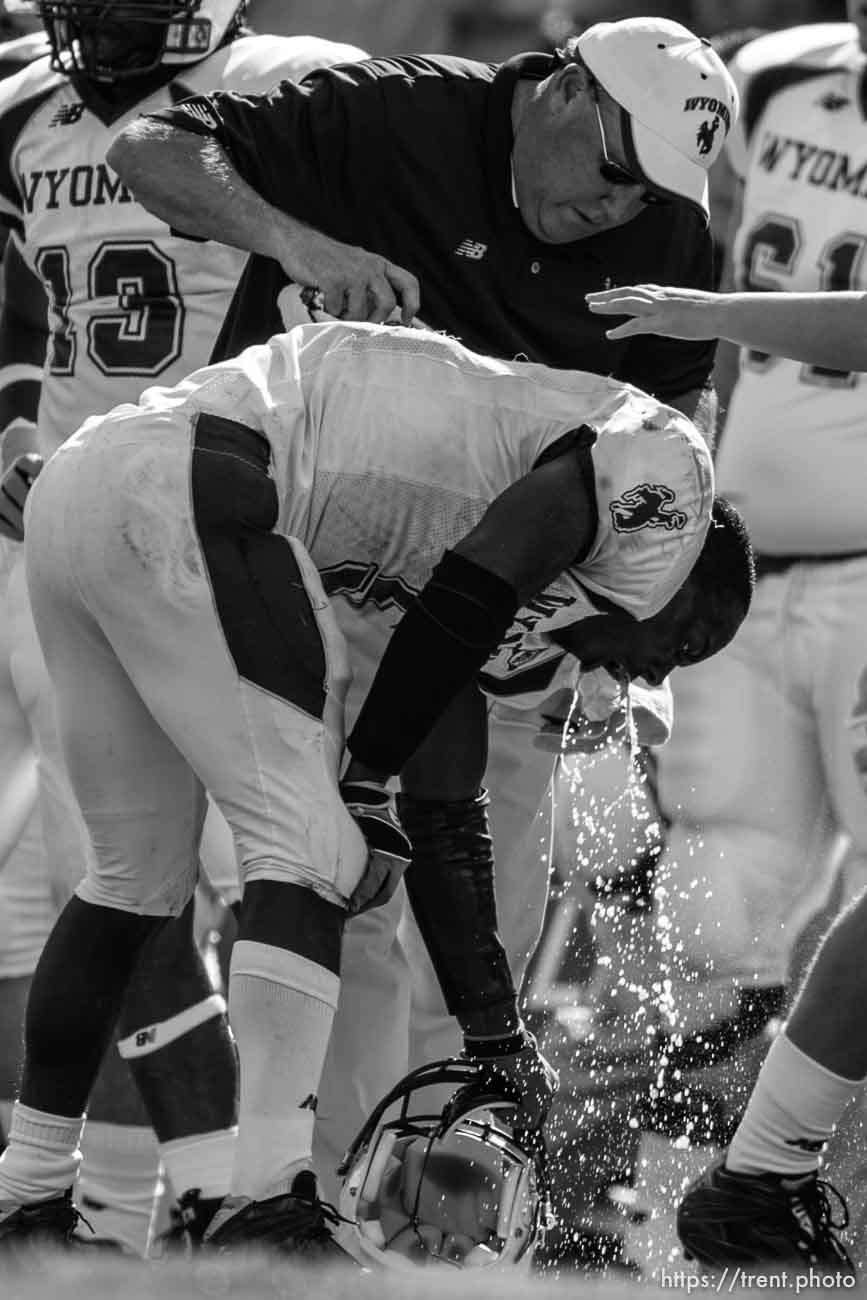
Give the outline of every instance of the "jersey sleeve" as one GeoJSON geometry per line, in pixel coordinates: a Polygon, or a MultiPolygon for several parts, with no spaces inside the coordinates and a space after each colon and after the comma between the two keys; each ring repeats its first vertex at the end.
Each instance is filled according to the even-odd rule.
{"type": "Polygon", "coordinates": [[[226,91],[194,96],[150,116],[179,128],[214,138],[223,146],[240,176],[270,204],[316,226],[327,219],[330,233],[337,239],[351,239],[350,203],[346,180],[357,177],[360,164],[368,172],[371,189],[380,184],[385,119],[375,79],[365,75],[366,63],[320,68],[298,84],[285,79],[266,94],[246,95],[226,91]]]}
{"type": "Polygon", "coordinates": [[[42,284],[24,262],[17,237],[14,232],[7,241],[2,264],[2,307],[0,311],[0,431],[4,431],[16,421],[36,422],[43,368],[47,343],[47,302],[42,284]]]}

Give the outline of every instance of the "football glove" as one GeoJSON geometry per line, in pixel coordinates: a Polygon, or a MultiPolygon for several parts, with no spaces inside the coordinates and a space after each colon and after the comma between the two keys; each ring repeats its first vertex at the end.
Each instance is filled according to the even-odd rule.
{"type": "Polygon", "coordinates": [[[23,511],[30,488],[43,467],[43,458],[35,453],[24,453],[16,458],[0,478],[0,533],[14,541],[21,542],[24,536],[23,521],[23,511]]]}
{"type": "Polygon", "coordinates": [[[534,1036],[523,1026],[516,1034],[497,1039],[464,1037],[463,1057],[483,1066],[483,1080],[486,1086],[515,1102],[519,1110],[517,1130],[538,1131],[544,1124],[559,1086],[559,1075],[540,1052],[534,1036]]]}
{"type": "Polygon", "coordinates": [[[340,792],[347,809],[360,828],[368,847],[368,860],[364,873],[349,900],[348,913],[352,915],[383,905],[392,897],[411,859],[411,844],[401,826],[397,815],[394,795],[378,783],[366,781],[341,782],[340,792]]]}

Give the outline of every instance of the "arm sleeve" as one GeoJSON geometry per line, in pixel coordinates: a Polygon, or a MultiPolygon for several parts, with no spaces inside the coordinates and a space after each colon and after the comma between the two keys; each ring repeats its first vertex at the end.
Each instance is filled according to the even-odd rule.
{"type": "Polygon", "coordinates": [[[16,235],[12,234],[7,242],[2,262],[2,307],[0,311],[0,430],[4,430],[16,420],[36,421],[43,367],[47,344],[47,301],[42,283],[25,264],[16,235]]]}
{"type": "Polygon", "coordinates": [[[365,74],[368,65],[360,62],[315,71],[298,84],[284,80],[267,94],[245,96],[230,91],[195,96],[150,116],[178,128],[214,138],[222,145],[239,175],[269,203],[339,239],[351,239],[351,202],[346,186],[353,183],[356,191],[360,167],[368,173],[370,188],[378,186],[384,121],[376,78],[365,74]]]}

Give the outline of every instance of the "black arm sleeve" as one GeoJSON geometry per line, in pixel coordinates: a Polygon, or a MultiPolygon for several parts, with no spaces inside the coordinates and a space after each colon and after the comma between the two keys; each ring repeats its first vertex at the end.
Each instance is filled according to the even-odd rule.
{"type": "Polygon", "coordinates": [[[400,795],[397,802],[400,820],[412,844],[413,858],[404,878],[416,921],[424,940],[450,1013],[456,1017],[465,1033],[480,1035],[516,1033],[520,1025],[515,988],[505,950],[499,935],[495,900],[493,847],[487,819],[488,794],[482,789],[474,798],[453,802],[426,801],[400,795]]]}
{"type": "Polygon", "coordinates": [[[352,756],[378,772],[398,774],[416,751],[450,702],[474,677],[499,644],[518,610],[518,595],[509,583],[455,552],[447,551],[418,597],[404,615],[392,635],[347,744],[352,756]]]}

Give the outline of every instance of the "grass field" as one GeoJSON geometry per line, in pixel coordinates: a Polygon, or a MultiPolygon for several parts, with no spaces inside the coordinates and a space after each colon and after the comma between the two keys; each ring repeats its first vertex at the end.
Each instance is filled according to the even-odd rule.
{"type": "Polygon", "coordinates": [[[585,1300],[618,1300],[627,1296],[636,1300],[636,1293],[658,1295],[662,1288],[632,1283],[574,1276],[558,1282],[535,1277],[517,1277],[499,1273],[486,1277],[476,1273],[453,1273],[437,1269],[398,1276],[343,1270],[336,1272],[312,1271],[262,1260],[198,1267],[182,1260],[148,1266],[107,1259],[73,1259],[43,1254],[13,1275],[0,1273],[1,1300],[251,1300],[526,1300],[565,1300],[579,1289],[585,1300]]]}
{"type": "Polygon", "coordinates": [[[0,1297],[4,1300],[571,1300],[578,1292],[583,1300],[659,1300],[663,1297],[733,1295],[742,1297],[757,1290],[785,1290],[787,1294],[808,1296],[817,1292],[864,1296],[864,1287],[827,1278],[803,1276],[797,1281],[759,1272],[700,1278],[685,1264],[663,1276],[662,1282],[642,1282],[584,1274],[572,1274],[557,1280],[503,1273],[420,1269],[402,1275],[358,1271],[353,1267],[337,1270],[311,1269],[259,1257],[201,1265],[179,1260],[146,1265],[102,1257],[83,1259],[42,1253],[13,1274],[0,1270],[0,1297]]]}

